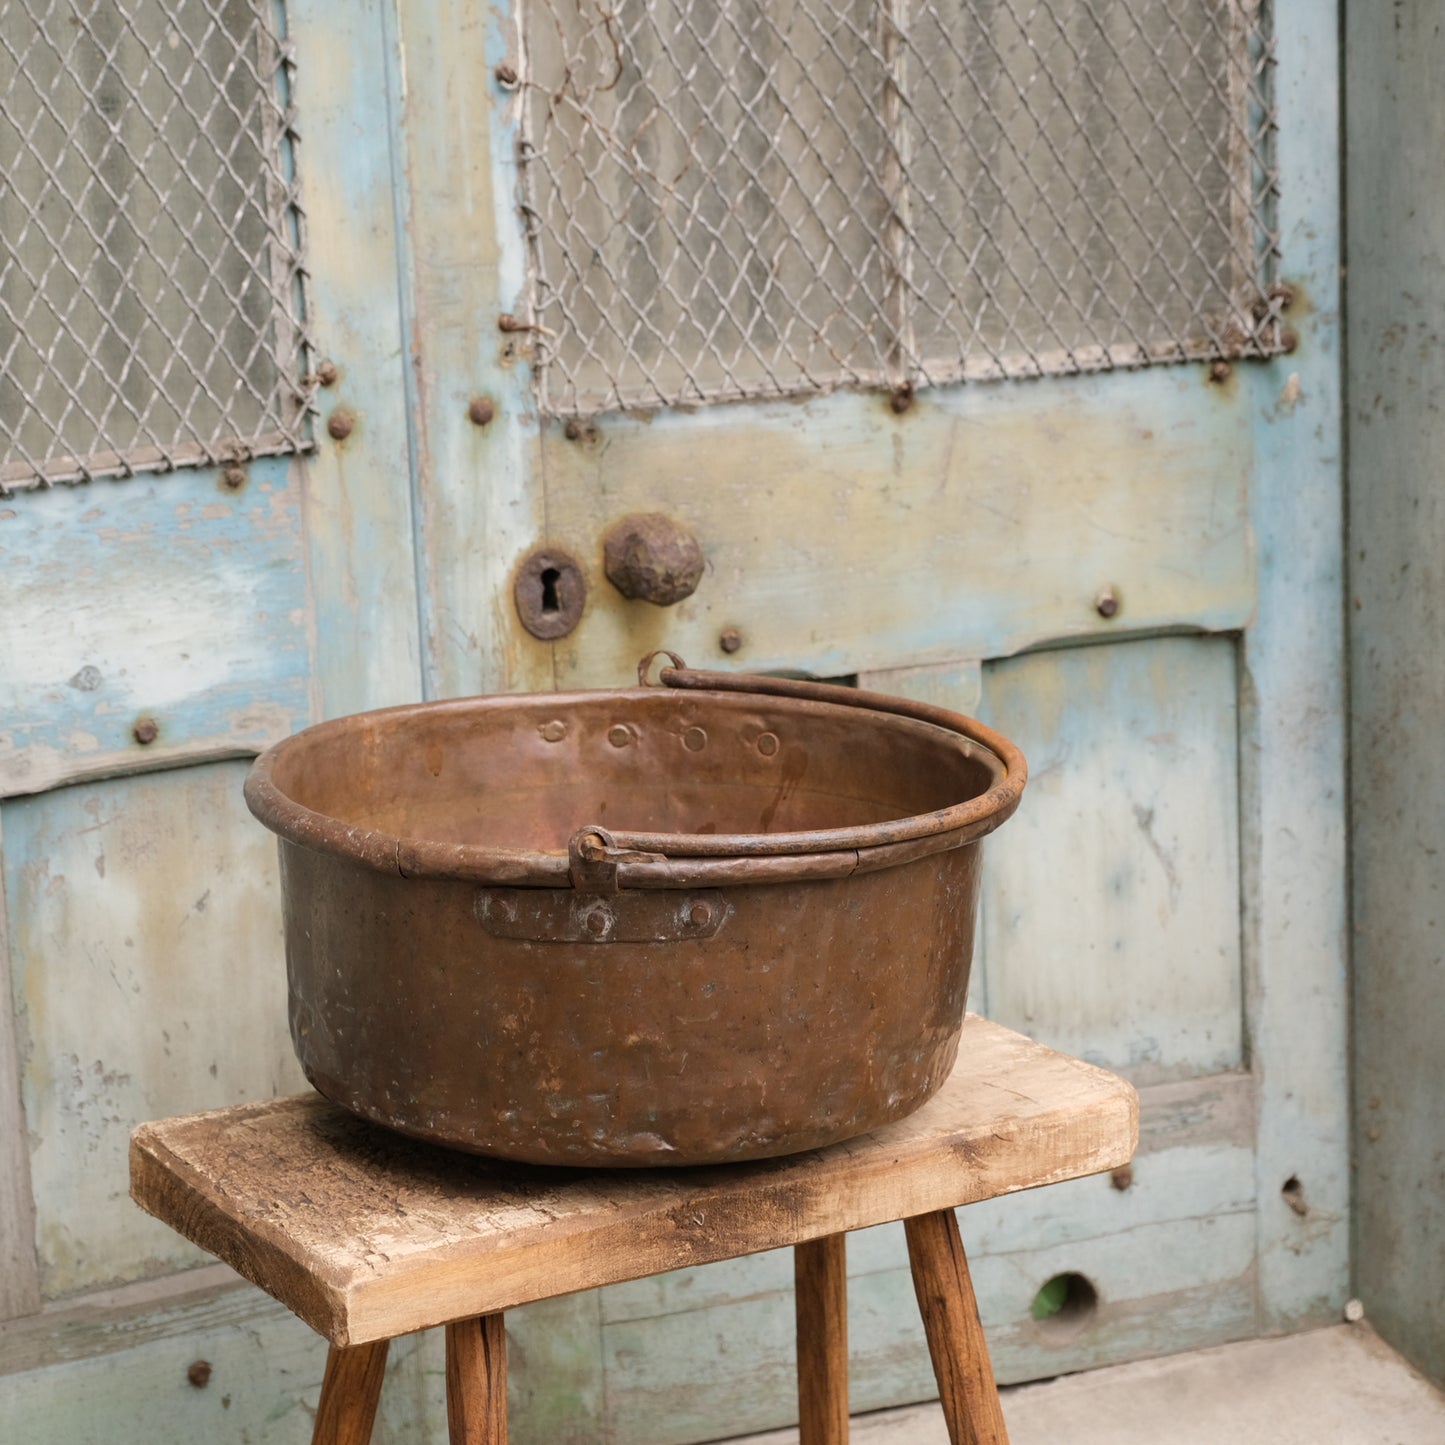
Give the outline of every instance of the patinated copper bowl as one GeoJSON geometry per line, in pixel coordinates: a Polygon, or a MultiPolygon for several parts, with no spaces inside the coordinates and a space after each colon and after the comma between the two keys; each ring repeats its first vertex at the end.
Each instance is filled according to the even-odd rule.
{"type": "Polygon", "coordinates": [[[834,1143],[908,1114],[938,1089],[954,1062],[969,977],[982,839],[1016,809],[1027,772],[1016,747],[974,721],[941,709],[840,687],[687,670],[678,662],[655,685],[617,691],[484,697],[388,709],[312,726],[262,754],[245,784],[251,811],[280,837],[292,1038],[308,1078],[327,1097],[372,1121],[453,1147],[525,1161],[595,1166],[684,1165],[765,1157],[834,1143]]]}

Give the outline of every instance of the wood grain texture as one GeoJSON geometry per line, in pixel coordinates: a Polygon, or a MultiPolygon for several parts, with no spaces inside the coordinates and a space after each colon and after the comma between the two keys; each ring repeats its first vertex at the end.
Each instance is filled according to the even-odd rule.
{"type": "Polygon", "coordinates": [[[449,1323],[446,1327],[446,1386],[450,1445],[508,1445],[506,1338],[503,1314],[493,1313],[474,1319],[449,1323]]]}
{"type": "MultiPolygon", "coordinates": [[[[32,1313],[39,1308],[41,1296],[35,1242],[35,1213],[31,1186],[29,1141],[21,1094],[21,1062],[15,1028],[5,890],[0,885],[0,1321],[32,1313]]],[[[0,878],[3,878],[4,840],[0,831],[0,878]]]]}
{"type": "Polygon", "coordinates": [[[126,1196],[126,1151],[133,1124],[162,1113],[294,1090],[304,1084],[288,1039],[277,869],[273,841],[248,817],[239,791],[246,764],[233,762],[103,781],[8,801],[3,809],[12,974],[42,1286],[47,1298],[119,1284],[201,1262],[197,1251],[137,1213],[126,1196]]]}
{"type": "Polygon", "coordinates": [[[1008,1445],[1007,1432],[966,1258],[953,1210],[944,1210],[904,1220],[912,1274],[951,1445],[1008,1445]]]}
{"type": "MultiPolygon", "coordinates": [[[[1254,1210],[1207,1219],[1182,1219],[1015,1253],[986,1255],[969,1251],[970,1266],[996,1377],[1006,1384],[1087,1369],[1115,1360],[1198,1348],[1255,1335],[1254,1210]],[[1060,1272],[1086,1275],[1100,1294],[1095,1313],[1057,1328],[1033,1319],[1030,1307],[1040,1286],[1060,1272]]],[[[612,1445],[651,1445],[716,1439],[720,1419],[736,1434],[787,1426],[797,1418],[793,1291],[787,1279],[779,1290],[736,1297],[725,1304],[605,1326],[608,1429],[593,1437],[612,1445]]],[[[898,1250],[876,1270],[860,1274],[859,1244],[877,1230],[850,1237],[850,1404],[855,1414],[937,1397],[938,1393],[899,1225],[898,1250]]],[[[975,1206],[959,1215],[967,1232],[975,1206]]],[[[1015,1195],[1001,1203],[1022,1205],[1031,1197],[1015,1195]]],[[[1094,1185],[1113,1194],[1106,1176],[1094,1185]]]]}
{"type": "Polygon", "coordinates": [[[517,103],[490,79],[498,62],[519,62],[512,45],[514,15],[461,0],[433,0],[432,4],[395,6],[396,45],[404,67],[399,88],[397,202],[404,221],[411,360],[408,380],[415,438],[419,558],[428,696],[549,689],[555,685],[551,646],[526,634],[516,616],[510,575],[521,556],[550,539],[527,333],[499,331],[499,313],[527,314],[525,242],[513,208],[522,188],[518,167],[517,103]],[[478,395],[492,400],[497,419],[480,428],[468,419],[469,401],[478,395]]]}
{"type": "Polygon", "coordinates": [[[545,1173],[440,1151],[387,1135],[311,1095],[141,1126],[132,1138],[132,1196],[142,1206],[285,1302],[333,1343],[353,1345],[586,1287],[805,1240],[1113,1167],[1133,1155],[1137,1134],[1137,1095],[1124,1081],[972,1016],[964,1026],[958,1066],[939,1094],[914,1115],[875,1134],[809,1154],[754,1164],[679,1171],[545,1173]]]}
{"type": "Polygon", "coordinates": [[[983,714],[1023,748],[1032,778],[1024,807],[987,845],[981,922],[991,1018],[1059,1048],[1125,1073],[1138,1085],[1239,1067],[1243,1060],[1239,909],[1236,643],[1226,638],[1164,637],[1030,654],[985,668],[983,714]]]}
{"type": "Polygon", "coordinates": [[[0,571],[8,583],[0,639],[0,795],[33,793],[79,779],[188,760],[256,751],[307,721],[309,658],[300,487],[285,458],[249,463],[245,488],[232,493],[218,483],[216,471],[187,471],[89,487],[62,487],[21,494],[0,507],[0,571]],[[160,733],[148,747],[137,744],[131,731],[142,716],[155,720],[160,733]]]}
{"type": "Polygon", "coordinates": [[[849,1427],[846,1235],[836,1233],[794,1247],[798,1401],[800,1445],[848,1445],[849,1427]]]}
{"type": "Polygon", "coordinates": [[[1344,605],[1340,333],[1339,8],[1306,0],[1276,0],[1272,23],[1279,41],[1275,79],[1283,273],[1300,291],[1287,320],[1300,339],[1294,354],[1240,370],[1253,423],[1255,460],[1250,512],[1261,562],[1258,616],[1244,634],[1240,750],[1246,1032],[1260,1081],[1257,1137],[1260,1328],[1270,1334],[1335,1321],[1349,1291],[1349,1138],[1344,605]],[[1295,1175],[1312,1202],[1308,1219],[1291,1210],[1279,1191],[1295,1175]]]}
{"type": "Polygon", "coordinates": [[[617,686],[642,651],[670,646],[695,665],[714,665],[722,627],[739,627],[744,645],[728,665],[760,669],[792,667],[824,675],[930,663],[956,657],[999,657],[1048,640],[1184,625],[1214,629],[1242,626],[1253,610],[1253,562],[1246,520],[1250,438],[1243,409],[1214,407],[1172,367],[1053,383],[929,389],[902,418],[891,413],[886,397],[850,395],[598,419],[598,442],[569,443],[555,424],[543,430],[548,520],[556,539],[583,560],[598,603],[556,648],[560,684],[617,686]],[[663,506],[702,542],[709,569],[695,596],[669,609],[619,599],[601,575],[598,540],[612,518],[663,506]],[[1119,587],[1126,609],[1113,623],[1101,620],[1092,603],[1105,583],[1119,587]]]}
{"type": "Polygon", "coordinates": [[[332,1346],[328,1354],[312,1437],[312,1445],[369,1445],[384,1380],[389,1341],[382,1341],[344,1349],[332,1346]]]}
{"type": "MultiPolygon", "coordinates": [[[[1440,346],[1445,303],[1445,197],[1439,185],[1444,43],[1438,11],[1418,4],[1381,10],[1357,3],[1346,6],[1349,304],[1348,319],[1350,608],[1351,848],[1354,911],[1353,1024],[1354,1120],[1353,1260],[1356,1287],[1374,1327],[1440,1385],[1445,1386],[1445,1091],[1440,1077],[1445,1033],[1445,872],[1445,766],[1438,722],[1445,709],[1445,653],[1440,644],[1445,607],[1445,498],[1439,461],[1445,449],[1445,355],[1440,346]]],[[[1314,1191],[1302,1173],[1305,1203],[1315,1211],[1314,1191]]]]}
{"type": "Polygon", "coordinates": [[[387,99],[396,93],[397,48],[386,32],[390,7],[379,0],[357,0],[339,10],[327,0],[291,0],[285,13],[289,39],[306,70],[304,175],[309,271],[308,317],[318,352],[338,368],[338,381],[315,396],[323,419],[343,405],[353,415],[354,431],[340,443],[318,424],[316,450],[296,466],[304,475],[306,553],[314,660],[313,707],[323,717],[415,700],[420,694],[419,630],[409,429],[407,327],[399,298],[400,246],[393,189],[397,167],[397,118],[387,99]]]}

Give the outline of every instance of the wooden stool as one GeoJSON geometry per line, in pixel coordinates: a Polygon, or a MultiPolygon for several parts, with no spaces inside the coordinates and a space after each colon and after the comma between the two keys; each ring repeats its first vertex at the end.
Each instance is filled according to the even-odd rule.
{"type": "Polygon", "coordinates": [[[142,1125],[131,1141],[131,1192],[138,1204],[281,1301],[331,1342],[312,1445],[365,1445],[370,1436],[391,1338],[445,1324],[448,1415],[452,1445],[503,1445],[506,1439],[504,1310],[531,1301],[787,1245],[795,1247],[799,1393],[802,1445],[842,1445],[848,1435],[845,1233],[902,1218],[914,1281],[952,1443],[1006,1445],[1006,1430],[953,1207],[1115,1167],[1131,1159],[1137,1140],[1137,1097],[1128,1083],[972,1015],[965,1023],[957,1067],[942,1091],[913,1116],[858,1140],[784,1159],[672,1171],[568,1171],[490,1161],[413,1142],[361,1121],[312,1093],[142,1125]]]}

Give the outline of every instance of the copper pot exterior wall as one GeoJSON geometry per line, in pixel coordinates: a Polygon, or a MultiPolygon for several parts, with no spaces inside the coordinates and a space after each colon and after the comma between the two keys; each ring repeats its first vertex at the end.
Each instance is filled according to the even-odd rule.
{"type": "Polygon", "coordinates": [[[834,880],[737,886],[722,891],[729,915],[713,938],[644,943],[543,942],[490,936],[479,920],[477,883],[403,878],[283,840],[281,846],[293,1042],[308,1077],[325,1096],[379,1123],[454,1147],[528,1162],[598,1166],[683,1165],[765,1157],[817,1147],[867,1131],[913,1111],[941,1085],[954,1061],[970,971],[979,877],[979,844],[971,844],[866,875],[834,880]]]}

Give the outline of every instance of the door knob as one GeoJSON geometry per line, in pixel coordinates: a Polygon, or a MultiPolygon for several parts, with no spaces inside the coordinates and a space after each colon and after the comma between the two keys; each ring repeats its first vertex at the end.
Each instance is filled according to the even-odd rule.
{"type": "Polygon", "coordinates": [[[626,515],[611,527],[604,538],[604,561],[606,576],[625,598],[646,600],[659,606],[670,606],[693,594],[701,579],[705,564],[702,548],[694,535],[661,512],[626,515]]]}

